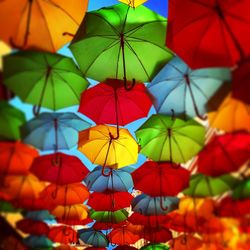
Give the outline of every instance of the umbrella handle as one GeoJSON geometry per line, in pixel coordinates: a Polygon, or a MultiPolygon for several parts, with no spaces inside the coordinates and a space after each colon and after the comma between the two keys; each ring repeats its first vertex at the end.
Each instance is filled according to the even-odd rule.
{"type": "Polygon", "coordinates": [[[197,112],[195,109],[197,117],[203,121],[206,121],[208,117],[209,116],[205,115],[203,116],[198,113],[198,109],[197,112]]]}
{"type": "Polygon", "coordinates": [[[61,166],[62,162],[61,158],[57,153],[54,159],[53,157],[51,161],[53,166],[57,166],[57,167],[61,166]]]}
{"type": "Polygon", "coordinates": [[[33,108],[33,113],[36,118],[38,115],[39,115],[41,107],[40,105],[34,105],[33,108]]]}
{"type": "Polygon", "coordinates": [[[160,206],[163,211],[166,211],[170,208],[168,206],[164,207],[163,198],[165,199],[166,198],[161,196],[160,199],[160,206]]]}
{"type": "Polygon", "coordinates": [[[74,37],[75,35],[69,32],[63,32],[62,35],[65,36],[67,35],[68,36],[74,37]]]}
{"type": "Polygon", "coordinates": [[[55,200],[57,196],[58,190],[57,185],[56,188],[51,194],[51,198],[52,196],[53,200],[55,200]]]}
{"type": "Polygon", "coordinates": [[[25,46],[25,43],[23,46],[19,46],[14,42],[13,37],[10,37],[9,42],[9,43],[11,46],[12,47],[19,50],[23,50],[25,46]]]}
{"type": "Polygon", "coordinates": [[[127,80],[125,76],[124,78],[124,87],[126,91],[131,91],[134,87],[136,83],[136,81],[133,77],[132,81],[132,84],[130,86],[127,84],[127,80]]]}
{"type": "MultiPolygon", "coordinates": [[[[62,233],[66,236],[69,236],[70,234],[71,233],[66,231],[66,227],[64,227],[62,231],[64,232],[62,233]]],[[[73,241],[72,240],[72,242],[73,242],[73,241]]]]}
{"type": "Polygon", "coordinates": [[[102,170],[102,175],[106,177],[107,177],[111,176],[112,172],[112,170],[111,168],[108,174],[106,174],[104,170],[105,170],[105,168],[103,165],[102,170]]]}

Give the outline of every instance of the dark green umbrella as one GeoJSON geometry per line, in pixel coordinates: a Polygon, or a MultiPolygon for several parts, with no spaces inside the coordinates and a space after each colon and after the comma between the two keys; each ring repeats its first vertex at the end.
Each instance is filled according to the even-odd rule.
{"type": "Polygon", "coordinates": [[[199,152],[202,148],[204,144],[205,138],[205,128],[194,120],[190,120],[186,121],[176,118],[157,114],[159,115],[152,115],[136,132],[136,136],[141,147],[141,153],[154,160],[155,161],[171,161],[177,163],[185,163],[199,152]]]}
{"type": "Polygon", "coordinates": [[[249,199],[250,197],[250,178],[245,180],[240,183],[236,187],[233,191],[233,195],[232,195],[234,199],[249,199]]]}
{"type": "Polygon", "coordinates": [[[10,202],[4,201],[0,201],[0,214],[1,212],[12,213],[17,213],[21,211],[20,209],[16,209],[10,202]]]}
{"type": "Polygon", "coordinates": [[[128,215],[128,213],[127,211],[123,209],[112,212],[113,211],[96,211],[93,209],[91,209],[89,215],[89,217],[99,222],[109,223],[113,223],[114,224],[119,223],[127,219],[128,215]]]}
{"type": "Polygon", "coordinates": [[[146,245],[139,249],[144,250],[167,250],[171,249],[166,245],[160,244],[150,244],[146,245]]]}
{"type": "Polygon", "coordinates": [[[4,101],[0,101],[0,140],[19,140],[20,138],[20,126],[24,124],[26,121],[25,114],[21,111],[13,106],[4,101]]]}
{"type": "Polygon", "coordinates": [[[146,82],[150,82],[155,75],[172,57],[172,52],[165,47],[166,29],[167,20],[144,6],[140,6],[135,9],[131,8],[125,4],[120,4],[87,13],[79,29],[70,46],[70,48],[82,71],[86,76],[99,81],[103,81],[107,78],[123,79],[132,80],[134,79],[146,82]]]}
{"type": "Polygon", "coordinates": [[[204,197],[220,195],[224,193],[233,189],[239,182],[239,180],[230,175],[224,175],[217,177],[212,177],[206,176],[202,174],[196,174],[191,176],[189,188],[186,189],[182,192],[186,195],[188,195],[194,197],[204,197]]]}
{"type": "Polygon", "coordinates": [[[88,82],[82,77],[81,73],[71,58],[66,57],[61,55],[43,52],[27,51],[22,51],[9,55],[4,58],[4,84],[25,102],[36,105],[39,107],[45,107],[50,109],[57,110],[62,108],[79,104],[81,92],[88,87],[88,82]]]}

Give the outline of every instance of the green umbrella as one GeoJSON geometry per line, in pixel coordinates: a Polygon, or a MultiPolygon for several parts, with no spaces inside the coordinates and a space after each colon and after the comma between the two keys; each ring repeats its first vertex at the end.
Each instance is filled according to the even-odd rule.
{"type": "Polygon", "coordinates": [[[154,160],[155,161],[169,161],[177,163],[184,163],[197,154],[202,148],[204,144],[205,136],[205,128],[195,121],[191,120],[185,121],[180,119],[158,114],[156,115],[152,115],[136,132],[136,136],[141,147],[141,153],[154,160]]]}
{"type": "Polygon", "coordinates": [[[4,201],[0,201],[0,214],[1,212],[12,213],[17,213],[21,211],[20,209],[16,209],[10,202],[4,201]]]}
{"type": "Polygon", "coordinates": [[[13,106],[4,101],[0,101],[0,140],[16,140],[20,139],[20,129],[19,131],[20,126],[24,124],[26,121],[25,114],[21,111],[13,106]]]}
{"type": "Polygon", "coordinates": [[[245,180],[240,183],[236,187],[233,191],[233,195],[232,195],[234,199],[249,199],[250,197],[250,179],[247,179],[245,180]]]}
{"type": "Polygon", "coordinates": [[[160,244],[150,244],[146,245],[139,249],[144,250],[167,250],[171,249],[166,245],[160,244]]]}
{"type": "Polygon", "coordinates": [[[61,55],[44,52],[26,51],[22,51],[6,56],[4,59],[4,84],[25,102],[43,107],[55,110],[79,104],[81,92],[88,87],[88,82],[82,77],[81,73],[71,58],[66,57],[61,55]]]}
{"type": "Polygon", "coordinates": [[[194,197],[204,197],[220,195],[226,192],[231,190],[238,184],[239,180],[230,175],[224,175],[217,177],[212,177],[206,176],[202,174],[196,174],[192,176],[191,176],[189,188],[186,189],[182,192],[186,195],[188,195],[194,197]]]}
{"type": "Polygon", "coordinates": [[[166,29],[167,20],[144,6],[140,6],[135,9],[131,8],[125,4],[121,3],[116,5],[87,13],[79,29],[70,46],[69,46],[81,69],[86,76],[94,79],[100,81],[110,78],[133,80],[134,79],[146,82],[150,82],[155,75],[172,57],[172,52],[165,47],[166,29]]]}
{"type": "Polygon", "coordinates": [[[128,215],[128,213],[127,211],[123,209],[112,212],[113,211],[96,211],[93,209],[91,209],[89,214],[90,218],[91,218],[99,222],[109,223],[113,223],[114,224],[119,223],[127,219],[128,215]]]}

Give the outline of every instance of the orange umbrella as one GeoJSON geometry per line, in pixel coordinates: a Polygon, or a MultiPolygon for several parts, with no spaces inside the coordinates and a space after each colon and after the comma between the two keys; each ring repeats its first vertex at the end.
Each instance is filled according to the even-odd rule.
{"type": "Polygon", "coordinates": [[[55,0],[51,1],[37,0],[10,0],[6,1],[0,1],[0,22],[3,24],[0,31],[0,37],[7,43],[15,47],[23,49],[36,49],[54,52],[67,43],[73,38],[64,34],[65,32],[75,34],[83,18],[87,8],[88,0],[76,0],[72,1],[64,0],[55,0]]]}
{"type": "Polygon", "coordinates": [[[26,199],[34,199],[38,198],[41,192],[45,187],[45,183],[41,182],[40,182],[38,178],[31,174],[30,174],[26,176],[9,176],[5,177],[4,181],[3,186],[4,187],[0,188],[0,192],[3,192],[9,195],[13,200],[26,199]]]}
{"type": "Polygon", "coordinates": [[[78,238],[77,231],[76,231],[72,228],[68,226],[54,226],[52,227],[51,227],[47,236],[48,236],[48,238],[54,242],[56,242],[66,244],[76,243],[78,240],[78,238]]]}
{"type": "Polygon", "coordinates": [[[232,132],[241,130],[245,130],[250,132],[250,105],[245,104],[245,103],[233,98],[229,94],[222,103],[219,108],[216,112],[210,112],[208,115],[209,123],[211,127],[223,130],[226,132],[232,132]]]}
{"type": "Polygon", "coordinates": [[[0,174],[3,175],[9,174],[12,175],[27,175],[30,167],[34,159],[34,158],[38,156],[38,151],[34,148],[18,141],[14,142],[8,141],[1,141],[0,144],[0,174]]]}
{"type": "Polygon", "coordinates": [[[52,249],[57,250],[77,250],[77,248],[72,246],[66,245],[61,245],[52,249]]]}
{"type": "Polygon", "coordinates": [[[82,204],[75,204],[77,205],[62,206],[58,206],[50,212],[53,215],[57,218],[64,220],[76,220],[78,221],[86,219],[88,216],[88,210],[86,206],[82,204]]]}
{"type": "Polygon", "coordinates": [[[181,235],[173,239],[169,242],[170,245],[172,250],[195,250],[199,249],[202,245],[203,244],[202,240],[198,238],[191,235],[181,235]]]}
{"type": "Polygon", "coordinates": [[[80,204],[87,200],[89,196],[89,192],[86,186],[80,183],[72,183],[74,184],[62,185],[51,184],[45,188],[41,194],[41,198],[44,199],[45,202],[56,205],[69,205],[80,204]]]}

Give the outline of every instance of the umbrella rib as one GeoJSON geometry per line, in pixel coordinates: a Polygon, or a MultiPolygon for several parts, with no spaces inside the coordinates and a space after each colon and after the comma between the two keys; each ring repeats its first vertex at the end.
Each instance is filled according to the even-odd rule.
{"type": "Polygon", "coordinates": [[[245,23],[250,24],[250,21],[246,19],[245,20],[242,16],[238,16],[231,13],[225,10],[224,11],[226,15],[228,15],[232,18],[234,18],[241,22],[245,23]]]}
{"type": "Polygon", "coordinates": [[[213,6],[210,5],[203,2],[201,2],[197,0],[188,0],[194,3],[198,4],[206,8],[208,8],[212,10],[213,10],[213,6]]]}

